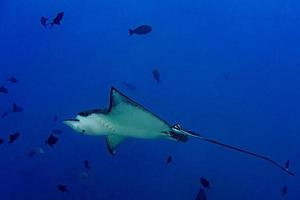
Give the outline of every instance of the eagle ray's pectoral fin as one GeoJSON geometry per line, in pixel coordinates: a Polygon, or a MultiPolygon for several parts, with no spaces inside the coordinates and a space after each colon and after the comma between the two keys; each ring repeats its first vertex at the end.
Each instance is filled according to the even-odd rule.
{"type": "Polygon", "coordinates": [[[112,135],[108,135],[107,137],[106,135],[106,142],[108,150],[110,153],[110,154],[114,155],[116,154],[116,150],[118,147],[126,138],[125,136],[112,135]]]}

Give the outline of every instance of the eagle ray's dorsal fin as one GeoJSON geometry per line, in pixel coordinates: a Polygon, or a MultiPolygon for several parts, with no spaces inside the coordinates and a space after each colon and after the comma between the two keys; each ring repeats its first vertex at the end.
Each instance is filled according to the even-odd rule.
{"type": "Polygon", "coordinates": [[[110,105],[109,109],[110,111],[116,106],[123,103],[129,104],[133,106],[139,106],[139,105],[128,97],[123,94],[115,88],[113,87],[111,88],[110,99],[110,105]]]}

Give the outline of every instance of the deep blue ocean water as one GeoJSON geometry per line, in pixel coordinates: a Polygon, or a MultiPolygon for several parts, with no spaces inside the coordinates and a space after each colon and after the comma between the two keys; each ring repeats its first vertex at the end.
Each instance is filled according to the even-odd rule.
{"type": "Polygon", "coordinates": [[[204,176],[211,182],[211,189],[206,192],[209,200],[232,199],[254,200],[299,199],[300,137],[300,56],[300,3],[295,0],[230,1],[218,0],[183,1],[175,0],[149,1],[119,0],[73,0],[47,1],[25,0],[0,0],[0,86],[4,86],[9,90],[9,94],[0,94],[0,115],[9,110],[14,101],[25,110],[19,113],[9,113],[7,117],[0,119],[0,137],[6,140],[0,147],[0,200],[28,199],[35,200],[72,199],[77,200],[133,200],[176,199],[180,200],[195,199],[201,186],[199,177],[204,176]],[[63,120],[74,116],[77,112],[93,108],[106,108],[109,102],[109,89],[114,86],[133,99],[172,124],[179,122],[186,128],[223,142],[241,147],[266,155],[283,164],[288,159],[291,163],[291,170],[297,175],[292,177],[267,162],[236,152],[224,149],[192,138],[185,144],[166,140],[149,140],[127,139],[119,148],[116,156],[111,156],[107,151],[104,138],[82,136],[62,124],[63,120]],[[40,23],[41,16],[53,17],[61,10],[65,14],[61,25],[45,29],[40,23]],[[147,23],[154,29],[150,34],[129,36],[127,30],[147,23]],[[58,142],[52,149],[44,142],[55,127],[63,130],[58,142]],[[12,144],[7,143],[7,135],[19,131],[21,136],[12,144]],[[160,70],[161,83],[157,84],[152,77],[152,69],[160,70]],[[30,158],[27,153],[40,147],[44,152],[30,158]],[[58,184],[67,185],[69,192],[63,193],[56,189],[58,184]],[[123,81],[130,83],[137,88],[134,92],[124,86],[123,81]],[[13,75],[20,81],[14,85],[6,80],[13,75]],[[90,160],[91,170],[84,169],[83,160],[90,160]],[[280,192],[283,186],[288,186],[288,193],[284,198],[280,192]],[[171,154],[173,162],[166,166],[166,159],[171,154]],[[59,121],[52,122],[56,114],[59,121]]]}

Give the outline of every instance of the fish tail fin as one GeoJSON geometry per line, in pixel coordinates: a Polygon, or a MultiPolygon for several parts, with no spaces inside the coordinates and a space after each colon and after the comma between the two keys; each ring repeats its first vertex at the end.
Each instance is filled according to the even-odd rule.
{"type": "Polygon", "coordinates": [[[129,34],[131,37],[134,33],[135,32],[131,29],[129,29],[129,34]]]}

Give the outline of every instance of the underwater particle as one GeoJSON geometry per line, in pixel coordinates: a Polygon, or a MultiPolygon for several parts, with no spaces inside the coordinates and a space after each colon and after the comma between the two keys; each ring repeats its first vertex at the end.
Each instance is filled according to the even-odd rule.
{"type": "Polygon", "coordinates": [[[132,91],[136,90],[136,87],[132,84],[124,81],[123,84],[126,88],[132,91]]]}
{"type": "Polygon", "coordinates": [[[86,169],[90,169],[90,164],[88,160],[84,160],[84,166],[86,169]]]}
{"type": "Polygon", "coordinates": [[[8,114],[8,112],[4,112],[1,116],[1,118],[5,118],[8,114]]]}
{"type": "Polygon", "coordinates": [[[285,196],[288,192],[288,190],[286,186],[284,186],[281,190],[283,196],[285,196]]]}
{"type": "Polygon", "coordinates": [[[42,26],[46,28],[47,26],[47,24],[48,18],[43,16],[40,18],[40,22],[42,26]]]}
{"type": "Polygon", "coordinates": [[[19,81],[13,76],[7,79],[7,81],[11,83],[17,83],[19,81]]]}
{"type": "Polygon", "coordinates": [[[59,184],[58,186],[57,184],[57,189],[62,192],[64,193],[65,192],[69,192],[69,191],[66,185],[64,184],[59,184]]]}
{"type": "Polygon", "coordinates": [[[195,200],[207,200],[206,194],[204,190],[201,188],[200,189],[197,195],[195,200]]]}
{"type": "Polygon", "coordinates": [[[132,36],[134,34],[141,35],[145,35],[151,32],[152,31],[152,27],[149,25],[141,25],[139,26],[134,29],[129,29],[129,35],[132,36]]]}
{"type": "Polygon", "coordinates": [[[209,181],[205,178],[201,177],[200,180],[200,182],[204,188],[209,189],[210,189],[210,185],[209,181]]]}
{"type": "Polygon", "coordinates": [[[10,144],[15,142],[20,135],[20,133],[18,132],[12,134],[11,135],[10,133],[8,143],[10,143],[10,144]]]}
{"type": "Polygon", "coordinates": [[[154,80],[158,81],[156,82],[159,83],[160,83],[161,79],[160,81],[160,74],[158,70],[153,70],[152,73],[154,80]]]}
{"type": "Polygon", "coordinates": [[[0,138],[0,145],[4,143],[5,140],[2,138],[0,138]]]}
{"type": "Polygon", "coordinates": [[[50,24],[51,26],[56,25],[60,25],[61,23],[62,18],[63,20],[64,12],[59,12],[56,16],[52,21],[50,24]]]}
{"type": "Polygon", "coordinates": [[[51,147],[53,147],[55,143],[56,144],[58,142],[58,138],[56,137],[52,134],[51,133],[46,141],[46,145],[47,144],[51,147]]]}
{"type": "Polygon", "coordinates": [[[170,156],[172,155],[168,156],[167,160],[167,164],[170,164],[172,161],[172,156],[170,156]]]}
{"type": "Polygon", "coordinates": [[[2,93],[7,94],[8,92],[7,88],[3,87],[5,86],[0,86],[0,93],[2,93]]]}
{"type": "Polygon", "coordinates": [[[58,119],[57,115],[54,115],[53,122],[56,122],[58,119]]]}
{"type": "Polygon", "coordinates": [[[61,135],[62,134],[62,130],[58,129],[53,129],[52,132],[57,135],[61,135]]]}
{"type": "Polygon", "coordinates": [[[14,102],[12,106],[12,111],[15,112],[22,112],[23,110],[23,108],[19,106],[14,102]]]}

